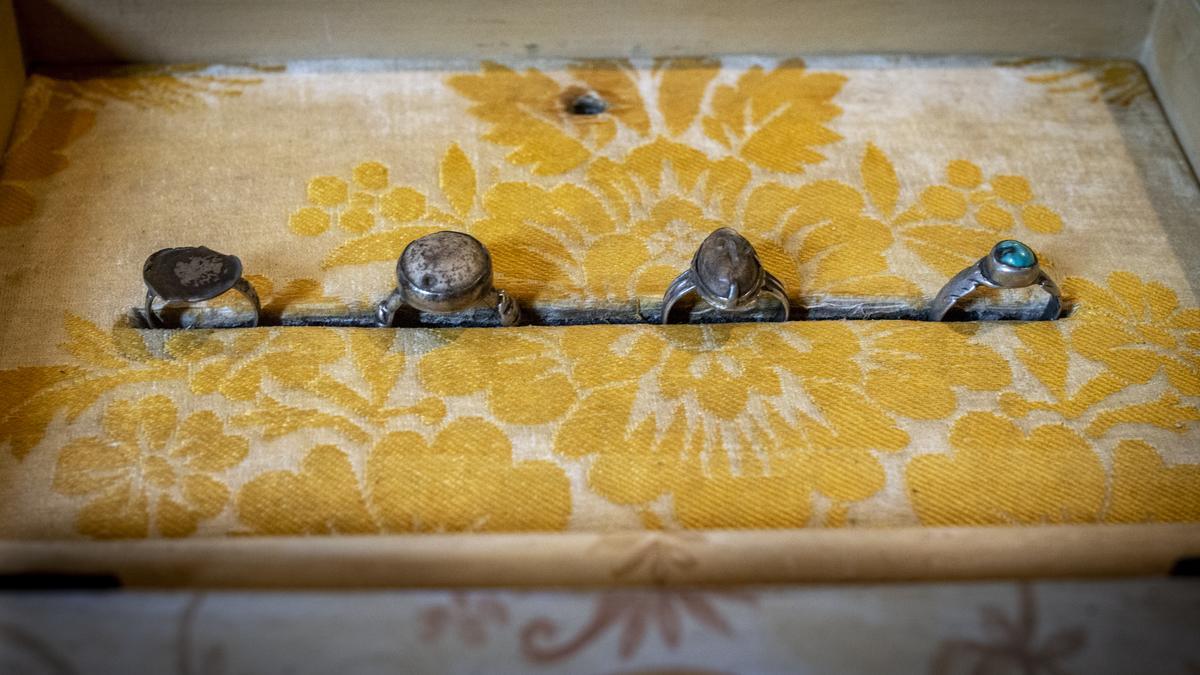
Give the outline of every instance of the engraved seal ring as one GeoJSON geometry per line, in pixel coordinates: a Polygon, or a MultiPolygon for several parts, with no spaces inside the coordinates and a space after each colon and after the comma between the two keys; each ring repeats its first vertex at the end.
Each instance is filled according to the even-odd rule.
{"type": "Polygon", "coordinates": [[[222,254],[202,246],[198,247],[181,247],[162,249],[150,255],[143,265],[143,279],[147,289],[144,304],[145,321],[149,328],[162,328],[162,321],[154,309],[155,300],[161,299],[165,306],[202,302],[213,299],[231,290],[241,293],[250,303],[253,309],[253,318],[249,326],[258,325],[261,310],[259,298],[255,290],[242,276],[242,263],[236,256],[222,254]]]}
{"type": "Polygon", "coordinates": [[[377,307],[377,323],[381,326],[391,326],[400,307],[406,305],[416,310],[435,313],[454,313],[477,307],[495,307],[500,326],[514,326],[520,318],[520,311],[516,302],[505,292],[494,288],[491,257],[484,245],[469,234],[452,231],[440,231],[419,238],[409,243],[402,252],[396,266],[397,286],[377,307]]]}
{"type": "Polygon", "coordinates": [[[1061,295],[1058,286],[1039,266],[1037,255],[1028,245],[1015,240],[1004,240],[995,244],[988,254],[972,265],[955,275],[939,292],[927,310],[927,319],[933,321],[943,321],[952,308],[963,298],[981,286],[993,288],[1020,288],[1038,285],[1050,296],[1040,316],[1040,320],[1055,320],[1061,312],[1061,295]]]}
{"type": "Polygon", "coordinates": [[[763,268],[755,250],[748,240],[733,229],[719,228],[711,233],[701,244],[692,259],[690,266],[671,283],[664,294],[662,308],[661,323],[668,323],[672,307],[682,298],[693,293],[715,310],[734,312],[746,311],[757,307],[760,296],[774,297],[781,305],[781,320],[785,321],[789,318],[790,302],[783,284],[763,268]]]}

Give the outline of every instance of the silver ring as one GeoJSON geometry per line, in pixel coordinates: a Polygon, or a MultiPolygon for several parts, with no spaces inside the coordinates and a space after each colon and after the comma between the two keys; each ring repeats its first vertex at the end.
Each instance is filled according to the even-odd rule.
{"type": "Polygon", "coordinates": [[[164,305],[201,302],[215,298],[230,290],[239,291],[253,306],[254,317],[250,327],[257,326],[260,319],[261,306],[256,291],[242,276],[242,262],[235,256],[221,254],[202,246],[169,248],[160,250],[150,255],[143,265],[143,277],[147,290],[144,303],[145,321],[150,328],[162,328],[162,322],[152,308],[156,299],[163,299],[164,305]]]}
{"type": "Polygon", "coordinates": [[[396,269],[398,284],[389,296],[377,306],[377,324],[390,327],[399,308],[406,305],[419,311],[438,313],[452,313],[483,306],[495,308],[501,326],[514,326],[520,318],[519,306],[508,294],[494,288],[491,258],[483,244],[468,234],[452,231],[441,231],[418,238],[407,245],[398,260],[396,269]]]}
{"type": "Polygon", "coordinates": [[[1030,247],[1016,240],[1005,240],[997,243],[986,256],[953,277],[939,292],[927,310],[927,319],[933,321],[942,321],[950,310],[963,298],[981,286],[996,288],[1018,288],[1039,285],[1048,293],[1049,298],[1039,320],[1057,319],[1061,309],[1061,294],[1056,284],[1039,266],[1037,256],[1030,247]]]}
{"type": "Polygon", "coordinates": [[[774,297],[781,305],[783,322],[789,318],[790,302],[783,284],[763,268],[755,250],[748,240],[731,228],[719,228],[711,233],[701,244],[692,259],[690,266],[671,283],[664,294],[660,323],[667,324],[672,307],[682,298],[694,292],[714,309],[733,312],[744,311],[755,308],[760,295],[774,297]]]}

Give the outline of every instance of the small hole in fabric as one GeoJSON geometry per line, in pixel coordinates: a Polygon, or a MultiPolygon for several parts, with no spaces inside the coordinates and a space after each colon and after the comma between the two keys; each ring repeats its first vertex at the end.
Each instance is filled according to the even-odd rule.
{"type": "Polygon", "coordinates": [[[569,101],[568,108],[569,112],[574,115],[589,116],[599,115],[607,111],[608,107],[608,103],[597,95],[593,93],[585,93],[574,97],[569,101]]]}

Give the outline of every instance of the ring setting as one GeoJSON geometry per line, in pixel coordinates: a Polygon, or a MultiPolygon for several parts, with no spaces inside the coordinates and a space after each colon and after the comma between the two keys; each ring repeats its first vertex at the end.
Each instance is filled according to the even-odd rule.
{"type": "Polygon", "coordinates": [[[972,265],[955,275],[939,292],[927,310],[927,319],[933,321],[943,321],[949,312],[966,296],[981,286],[993,288],[1020,288],[1036,285],[1040,286],[1049,296],[1039,320],[1056,320],[1061,310],[1061,294],[1057,285],[1040,267],[1037,256],[1029,246],[1017,240],[1003,240],[994,245],[988,254],[972,265]]]}
{"type": "Polygon", "coordinates": [[[672,307],[682,298],[693,293],[715,310],[730,312],[743,312],[756,308],[760,295],[776,299],[781,305],[783,322],[789,318],[790,303],[785,289],[780,281],[764,269],[752,244],[732,228],[719,228],[708,235],[696,251],[689,267],[672,282],[664,294],[661,315],[661,323],[668,324],[672,307]]]}
{"type": "MultiPolygon", "coordinates": [[[[402,306],[419,313],[456,316],[422,318],[438,325],[516,325],[520,319],[520,307],[507,293],[494,287],[491,257],[484,244],[466,233],[442,230],[419,238],[407,244],[396,264],[397,286],[375,309],[374,324],[385,327],[393,325],[402,306]],[[494,311],[496,319],[479,318],[494,311]]],[[[707,307],[689,308],[692,319],[714,311],[745,315],[757,309],[751,320],[765,320],[760,314],[764,300],[779,303],[781,321],[789,319],[791,302],[781,281],[764,268],[752,244],[735,230],[723,227],[711,232],[698,247],[687,269],[673,280],[664,293],[658,320],[669,324],[673,307],[686,296],[693,295],[707,307]]],[[[245,296],[254,311],[248,325],[257,326],[261,320],[261,306],[256,291],[243,276],[241,259],[202,247],[162,248],[149,256],[142,267],[146,293],[142,312],[147,328],[163,328],[163,319],[154,306],[161,299],[161,308],[211,300],[233,289],[245,296]]],[[[1014,289],[1038,285],[1049,296],[1037,320],[1058,319],[1062,309],[1060,288],[1040,266],[1037,254],[1028,245],[1014,239],[997,242],[986,255],[948,280],[924,311],[926,321],[944,321],[964,298],[981,287],[1014,289]]],[[[180,319],[181,327],[192,328],[197,322],[180,319]]],[[[1034,318],[1024,308],[1016,318],[1034,318]]],[[[984,311],[984,318],[996,313],[984,311]]]]}
{"type": "Polygon", "coordinates": [[[240,293],[253,305],[253,319],[249,326],[258,325],[261,309],[256,290],[242,276],[242,263],[236,256],[222,254],[205,247],[163,248],[148,257],[143,266],[143,279],[147,290],[144,303],[144,316],[149,328],[163,328],[161,319],[155,312],[153,306],[157,299],[162,299],[164,306],[201,302],[213,299],[232,289],[240,293]]]}
{"type": "Polygon", "coordinates": [[[516,302],[505,292],[494,288],[491,258],[483,244],[468,234],[452,231],[441,231],[418,238],[407,245],[396,263],[397,285],[390,295],[377,306],[376,318],[379,326],[391,326],[399,309],[404,306],[420,311],[441,314],[460,312],[478,307],[494,307],[500,326],[513,326],[519,321],[520,311],[516,302]]]}

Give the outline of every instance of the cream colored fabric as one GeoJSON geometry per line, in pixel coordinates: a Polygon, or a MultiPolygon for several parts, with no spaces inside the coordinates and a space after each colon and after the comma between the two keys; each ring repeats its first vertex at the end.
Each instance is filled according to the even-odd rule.
{"type": "Polygon", "coordinates": [[[1167,235],[1200,227],[1200,193],[1139,70],[1126,63],[849,58],[782,61],[741,57],[580,63],[322,63],[273,68],[176,68],[120,75],[32,78],[0,180],[2,432],[0,532],[10,537],[118,537],[293,533],[749,527],[1197,520],[1200,311],[1180,258],[1196,254],[1196,243],[1167,235]],[[439,228],[476,234],[493,252],[498,283],[527,305],[632,308],[653,305],[706,233],[723,224],[744,231],[797,300],[884,298],[920,306],[947,278],[1006,237],[1030,242],[1079,310],[1056,324],[943,325],[888,322],[805,322],[716,328],[634,326],[458,331],[318,329],[145,333],[127,327],[126,315],[141,299],[140,262],[157,248],[197,243],[240,256],[271,317],[366,311],[392,288],[395,258],[408,240],[439,228]],[[612,106],[604,116],[582,119],[563,112],[572,96],[595,90],[612,106]]]}
{"type": "Polygon", "coordinates": [[[26,593],[8,596],[0,609],[0,662],[21,673],[180,671],[327,673],[338,669],[362,673],[409,671],[449,673],[504,672],[740,673],[827,672],[852,673],[921,672],[954,675],[990,670],[1004,672],[1187,672],[1200,662],[1200,645],[1190,636],[1200,588],[1186,581],[1157,579],[1128,581],[890,585],[880,586],[737,587],[722,589],[602,589],[589,591],[473,589],[367,593],[26,593]]]}

